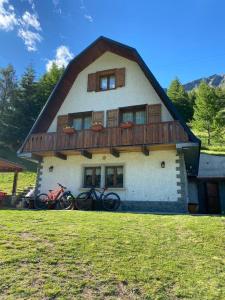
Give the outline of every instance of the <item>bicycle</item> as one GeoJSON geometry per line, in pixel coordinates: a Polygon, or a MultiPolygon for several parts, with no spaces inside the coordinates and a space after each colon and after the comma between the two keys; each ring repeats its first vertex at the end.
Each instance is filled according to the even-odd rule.
{"type": "Polygon", "coordinates": [[[64,190],[68,189],[59,183],[58,182],[59,188],[53,190],[49,190],[48,194],[43,193],[38,195],[35,200],[35,208],[40,209],[51,209],[55,208],[60,209],[68,209],[72,208],[73,204],[74,198],[71,192],[70,191],[66,191],[64,190]]]}
{"type": "Polygon", "coordinates": [[[120,205],[120,198],[118,194],[111,192],[107,194],[104,193],[107,189],[106,187],[101,189],[97,189],[93,186],[88,192],[84,192],[78,195],[75,200],[75,205],[78,210],[83,208],[87,202],[92,201],[97,201],[101,202],[104,209],[108,211],[113,211],[118,209],[120,205]]]}

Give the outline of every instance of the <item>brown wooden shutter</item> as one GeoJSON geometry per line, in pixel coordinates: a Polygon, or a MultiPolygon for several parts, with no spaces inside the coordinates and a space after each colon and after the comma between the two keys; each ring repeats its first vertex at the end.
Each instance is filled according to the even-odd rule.
{"type": "Polygon", "coordinates": [[[57,123],[57,131],[58,133],[62,133],[63,132],[63,128],[67,126],[68,126],[68,119],[69,121],[68,115],[60,115],[62,116],[58,116],[57,123]]]}
{"type": "Polygon", "coordinates": [[[161,104],[156,104],[152,105],[148,105],[148,123],[156,123],[161,122],[161,104]]]}
{"type": "Polygon", "coordinates": [[[93,123],[98,122],[98,123],[100,122],[103,126],[104,124],[104,111],[96,111],[92,112],[92,121],[93,123]]]}
{"type": "Polygon", "coordinates": [[[117,87],[121,87],[125,86],[125,68],[119,68],[121,69],[116,69],[116,83],[117,87]]]}
{"type": "Polygon", "coordinates": [[[112,110],[108,110],[107,113],[107,127],[117,127],[119,124],[119,109],[114,109],[112,110]]]}
{"type": "Polygon", "coordinates": [[[93,74],[88,74],[88,84],[87,91],[90,92],[95,91],[96,89],[96,82],[97,84],[96,79],[96,73],[91,73],[93,74]]]}

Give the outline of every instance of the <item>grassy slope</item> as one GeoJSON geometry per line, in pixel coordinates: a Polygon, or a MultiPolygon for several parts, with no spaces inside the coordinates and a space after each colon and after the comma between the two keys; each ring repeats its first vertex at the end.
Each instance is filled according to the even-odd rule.
{"type": "MultiPolygon", "coordinates": [[[[23,190],[25,188],[29,186],[33,186],[35,185],[36,177],[36,173],[32,172],[21,172],[20,174],[19,172],[18,179],[17,192],[19,192],[19,190],[23,190]]],[[[9,193],[7,194],[11,194],[13,182],[13,173],[0,173],[0,191],[3,191],[9,193]]]]}
{"type": "Polygon", "coordinates": [[[6,211],[0,211],[1,224],[0,237],[0,292],[2,299],[155,299],[208,299],[225,299],[224,251],[225,237],[225,219],[220,217],[174,216],[130,214],[119,214],[96,212],[59,211],[6,211]]]}
{"type": "MultiPolygon", "coordinates": [[[[18,189],[23,189],[27,187],[27,186],[34,185],[35,183],[36,177],[36,173],[37,165],[34,163],[17,157],[17,153],[7,148],[2,147],[2,145],[0,145],[0,158],[6,159],[16,163],[22,164],[21,165],[25,168],[25,172],[19,173],[18,184],[18,189]]],[[[9,193],[7,194],[11,194],[13,181],[13,173],[0,173],[0,191],[3,191],[9,193]]]]}

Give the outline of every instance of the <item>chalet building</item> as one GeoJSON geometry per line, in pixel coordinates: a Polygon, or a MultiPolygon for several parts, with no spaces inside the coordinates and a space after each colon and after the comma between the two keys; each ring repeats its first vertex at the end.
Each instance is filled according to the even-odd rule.
{"type": "Polygon", "coordinates": [[[76,195],[92,186],[101,187],[107,186],[109,190],[116,191],[121,197],[121,210],[157,211],[162,212],[187,212],[189,199],[188,186],[188,180],[197,175],[198,171],[200,142],[183,121],[170,100],[136,50],[130,47],[104,37],[100,37],[71,61],[40,114],[18,153],[25,158],[39,161],[40,165],[37,182],[36,193],[45,192],[55,187],[58,181],[66,186],[76,195]]]}

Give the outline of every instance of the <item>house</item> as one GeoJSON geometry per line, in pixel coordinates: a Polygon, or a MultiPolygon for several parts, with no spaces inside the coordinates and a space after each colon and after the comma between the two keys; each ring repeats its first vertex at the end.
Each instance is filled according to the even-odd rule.
{"type": "Polygon", "coordinates": [[[189,203],[190,203],[196,206],[196,212],[206,214],[225,214],[225,156],[221,155],[213,155],[201,153],[200,158],[198,177],[189,177],[189,203]]]}
{"type": "Polygon", "coordinates": [[[200,142],[181,118],[170,100],[138,53],[136,49],[101,36],[71,61],[40,114],[18,153],[22,157],[39,161],[40,165],[36,189],[36,193],[45,192],[51,188],[55,187],[57,182],[64,184],[76,195],[93,185],[97,187],[107,186],[109,190],[116,191],[121,197],[121,210],[173,212],[186,213],[188,206],[188,178],[197,175],[198,171],[200,142]]]}

